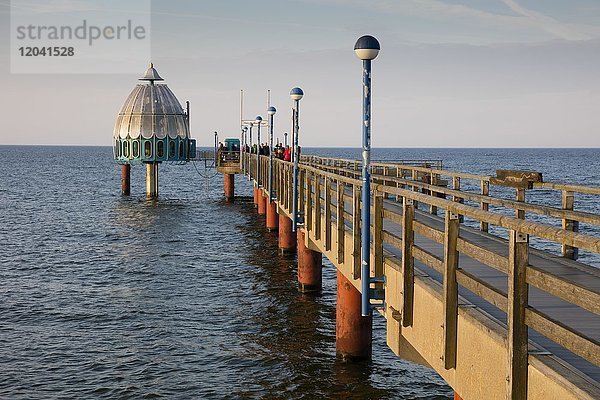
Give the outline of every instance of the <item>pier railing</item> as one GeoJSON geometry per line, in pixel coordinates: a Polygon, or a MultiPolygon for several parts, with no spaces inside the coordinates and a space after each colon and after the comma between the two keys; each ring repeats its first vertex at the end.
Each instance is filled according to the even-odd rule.
{"type": "MultiPolygon", "coordinates": [[[[490,176],[442,170],[436,166],[432,167],[426,166],[375,162],[372,169],[373,180],[384,185],[405,188],[443,198],[450,198],[457,202],[478,205],[481,210],[487,211],[491,207],[496,212],[508,215],[512,213],[519,219],[529,219],[539,222],[543,217],[549,225],[560,224],[565,231],[579,232],[581,223],[600,227],[600,215],[589,211],[599,206],[600,197],[595,197],[595,204],[586,210],[574,210],[576,195],[600,195],[600,187],[550,182],[543,182],[541,173],[529,172],[527,177],[522,171],[498,171],[502,176],[490,176]],[[535,195],[541,191],[545,202],[554,201],[561,202],[556,206],[541,204],[535,195]],[[513,190],[514,199],[507,198],[513,190]]],[[[360,167],[350,163],[340,163],[335,160],[311,156],[305,159],[311,166],[328,171],[360,178],[360,167]]],[[[564,257],[575,259],[579,257],[579,249],[563,243],[560,250],[564,257]]],[[[478,220],[480,230],[488,233],[489,223],[478,220]]],[[[430,206],[430,212],[437,215],[437,207],[430,206]]]]}
{"type": "MultiPolygon", "coordinates": [[[[374,289],[385,293],[385,302],[380,311],[405,327],[413,326],[414,315],[415,261],[437,272],[443,276],[441,292],[443,309],[442,367],[447,370],[456,367],[457,350],[459,291],[462,287],[505,313],[507,375],[510,393],[524,393],[528,371],[528,327],[594,365],[600,367],[600,345],[597,332],[582,332],[579,328],[541,311],[528,300],[531,286],[589,313],[597,324],[600,313],[600,292],[595,287],[576,282],[530,261],[529,254],[538,250],[530,248],[530,238],[537,238],[562,247],[565,262],[597,279],[600,275],[595,269],[568,259],[573,254],[566,250],[580,249],[600,255],[600,238],[576,231],[576,220],[600,226],[600,215],[572,209],[574,193],[600,194],[600,188],[542,182],[537,175],[518,176],[513,180],[496,177],[454,172],[422,166],[393,163],[375,163],[373,167],[371,275],[377,277],[387,276],[386,284],[376,283],[374,289]],[[505,229],[508,233],[502,251],[491,249],[463,236],[463,216],[477,222],[479,231],[487,232],[491,226],[505,229]],[[493,284],[461,267],[465,256],[505,275],[507,288],[493,284]],[[525,191],[536,188],[557,190],[562,193],[563,207],[559,208],[525,202],[525,191]],[[490,196],[490,186],[498,185],[516,192],[515,200],[490,196]],[[559,219],[563,224],[559,227],[545,222],[525,220],[525,212],[559,219]],[[470,180],[480,183],[480,193],[467,192],[460,187],[463,180],[470,180]],[[415,236],[439,245],[440,253],[416,243],[415,236]],[[514,215],[499,211],[500,207],[511,210],[514,215]],[[423,218],[417,214],[429,215],[431,219],[423,218]],[[463,204],[467,200],[477,205],[463,204]],[[398,281],[390,279],[396,273],[398,281]]],[[[302,219],[302,226],[315,241],[320,241],[325,252],[334,263],[345,263],[347,255],[351,253],[354,279],[360,279],[360,213],[361,183],[355,162],[314,157],[303,157],[299,173],[299,208],[302,219]]],[[[281,209],[290,216],[292,208],[292,163],[274,159],[273,189],[281,209]]],[[[269,169],[269,157],[261,157],[260,177],[256,176],[256,158],[254,154],[247,170],[251,177],[267,190],[269,169]]]]}

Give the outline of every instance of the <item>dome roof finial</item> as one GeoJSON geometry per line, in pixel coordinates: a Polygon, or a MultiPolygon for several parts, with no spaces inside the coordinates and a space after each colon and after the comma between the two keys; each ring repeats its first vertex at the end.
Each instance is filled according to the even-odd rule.
{"type": "Polygon", "coordinates": [[[157,71],[154,67],[152,61],[149,68],[146,71],[143,77],[142,77],[138,79],[140,80],[150,81],[150,84],[153,84],[155,80],[156,81],[163,81],[164,79],[159,75],[157,71]]]}

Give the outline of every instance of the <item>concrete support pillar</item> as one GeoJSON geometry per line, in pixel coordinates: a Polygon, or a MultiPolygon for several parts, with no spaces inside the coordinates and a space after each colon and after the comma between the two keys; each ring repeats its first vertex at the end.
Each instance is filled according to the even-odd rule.
{"type": "Polygon", "coordinates": [[[266,208],[267,200],[262,190],[258,188],[258,204],[257,206],[259,215],[265,215],[266,213],[266,208]]]}
{"type": "Polygon", "coordinates": [[[361,294],[343,274],[338,269],[337,274],[337,293],[336,316],[336,354],[345,361],[356,361],[367,360],[371,358],[372,320],[372,316],[364,317],[361,314],[361,294]]]}
{"type": "Polygon", "coordinates": [[[252,189],[254,190],[253,195],[254,193],[254,208],[257,208],[258,206],[259,189],[256,186],[252,189]]]}
{"type": "Polygon", "coordinates": [[[146,193],[148,198],[154,198],[158,197],[158,163],[146,163],[146,193]]]}
{"type": "Polygon", "coordinates": [[[266,227],[268,231],[274,231],[278,229],[278,225],[279,220],[277,212],[277,206],[275,202],[272,202],[266,199],[267,206],[266,213],[266,227]]]}
{"type": "Polygon", "coordinates": [[[311,292],[320,291],[322,286],[322,253],[309,249],[306,245],[305,239],[306,231],[304,230],[298,230],[297,239],[298,243],[297,248],[298,280],[298,285],[299,291],[304,293],[311,292]]]}
{"type": "Polygon", "coordinates": [[[279,216],[279,235],[278,246],[281,253],[289,253],[295,251],[297,242],[296,237],[296,233],[292,231],[292,223],[291,219],[281,213],[279,216]]]}
{"type": "Polygon", "coordinates": [[[130,194],[130,179],[131,165],[129,164],[125,164],[123,165],[122,166],[122,175],[121,179],[122,189],[122,195],[129,196],[130,194]]]}
{"type": "Polygon", "coordinates": [[[235,192],[234,187],[235,187],[234,183],[234,179],[235,175],[233,174],[224,174],[224,196],[226,201],[230,202],[234,200],[234,194],[235,192]]]}

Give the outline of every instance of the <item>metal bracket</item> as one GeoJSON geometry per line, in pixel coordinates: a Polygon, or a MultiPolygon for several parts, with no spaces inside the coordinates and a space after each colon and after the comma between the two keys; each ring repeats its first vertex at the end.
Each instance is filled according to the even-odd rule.
{"type": "Polygon", "coordinates": [[[372,300],[379,300],[383,301],[385,298],[385,290],[383,289],[376,289],[370,288],[369,291],[369,299],[372,300]]]}
{"type": "Polygon", "coordinates": [[[448,210],[450,220],[458,220],[459,218],[459,214],[449,211],[448,210]]]}
{"type": "Polygon", "coordinates": [[[374,277],[370,277],[370,283],[386,283],[386,279],[385,275],[381,275],[383,276],[374,277]]]}
{"type": "Polygon", "coordinates": [[[515,239],[516,243],[527,243],[528,241],[528,234],[523,233],[519,232],[515,232],[516,237],[515,239]]]}

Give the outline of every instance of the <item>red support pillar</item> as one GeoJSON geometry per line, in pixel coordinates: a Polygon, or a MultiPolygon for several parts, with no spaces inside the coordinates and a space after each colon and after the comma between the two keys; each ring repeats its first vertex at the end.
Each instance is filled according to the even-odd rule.
{"type": "Polygon", "coordinates": [[[462,399],[458,394],[457,392],[454,392],[454,400],[462,400],[462,399]]]}
{"type": "Polygon", "coordinates": [[[266,206],[267,200],[262,190],[258,188],[258,214],[261,215],[265,215],[266,213],[266,206]]]}
{"type": "Polygon", "coordinates": [[[337,294],[336,317],[336,354],[345,361],[354,361],[367,360],[371,358],[372,320],[372,316],[364,317],[361,314],[361,294],[343,274],[338,269],[337,274],[337,294]]]}
{"type": "Polygon", "coordinates": [[[225,200],[229,202],[234,200],[234,174],[224,174],[224,194],[225,200]]]}
{"type": "Polygon", "coordinates": [[[277,205],[274,201],[272,202],[267,199],[266,222],[266,226],[268,231],[274,231],[278,229],[278,224],[279,220],[277,212],[277,205]]]}
{"type": "Polygon", "coordinates": [[[258,206],[258,202],[259,190],[255,185],[254,190],[254,208],[257,208],[258,206]]]}
{"type": "Polygon", "coordinates": [[[295,251],[297,242],[296,237],[296,233],[292,231],[292,223],[291,219],[281,213],[279,216],[279,237],[278,246],[281,253],[289,253],[295,251]]]}
{"type": "Polygon", "coordinates": [[[123,164],[122,167],[122,175],[121,179],[122,187],[122,195],[130,196],[130,177],[131,165],[129,164],[123,164]]]}
{"type": "Polygon", "coordinates": [[[297,250],[298,280],[298,285],[299,291],[304,293],[311,292],[320,291],[322,286],[322,253],[310,249],[306,247],[305,238],[306,231],[302,230],[298,230],[297,241],[298,241],[297,250]]]}

